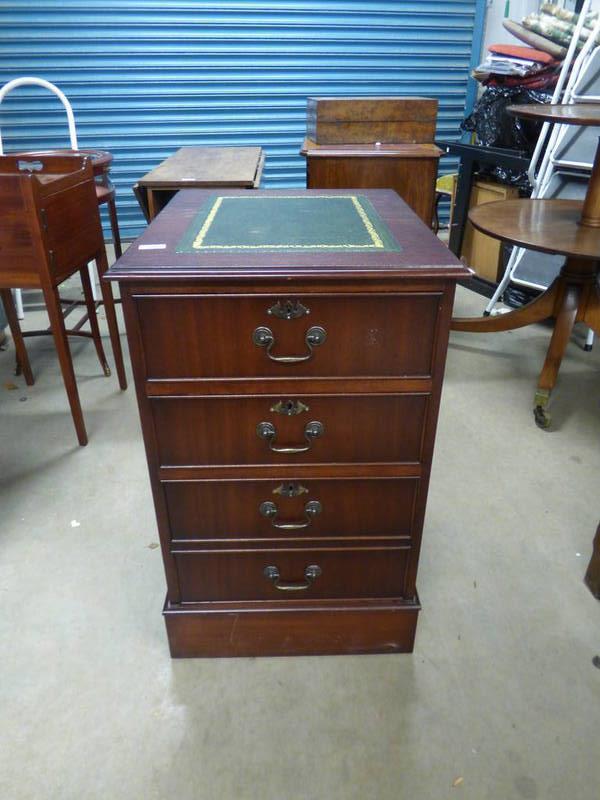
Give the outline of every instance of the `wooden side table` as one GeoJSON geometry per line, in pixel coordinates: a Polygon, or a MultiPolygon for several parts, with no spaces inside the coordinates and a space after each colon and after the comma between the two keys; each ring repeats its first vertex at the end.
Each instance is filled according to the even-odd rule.
{"type": "Polygon", "coordinates": [[[109,177],[110,170],[113,160],[113,155],[108,151],[96,149],[54,149],[41,151],[25,151],[14,155],[45,157],[57,155],[79,155],[90,158],[96,185],[96,195],[99,206],[106,203],[109,217],[115,253],[118,259],[122,254],[122,248],[115,201],[116,190],[109,177]]]}
{"type": "Polygon", "coordinates": [[[24,342],[24,336],[53,335],[79,445],[86,445],[88,440],[68,340],[69,335],[92,338],[105,375],[111,375],[104,351],[86,263],[95,259],[101,280],[100,284],[120,388],[124,390],[127,385],[111,285],[101,279],[108,267],[98,208],[95,179],[90,159],[69,155],[35,156],[13,155],[0,157],[0,202],[4,223],[0,228],[0,298],[4,305],[14,341],[18,362],[28,385],[33,385],[34,379],[24,342]],[[14,287],[42,289],[50,323],[49,330],[21,332],[11,292],[14,287]],[[81,277],[87,315],[70,329],[66,329],[58,286],[78,270],[81,277]],[[80,329],[89,318],[90,333],[80,329]]]}
{"type": "MultiPolygon", "coordinates": [[[[600,264],[600,145],[597,150],[585,201],[550,199],[519,199],[485,204],[472,210],[468,216],[474,227],[494,237],[519,246],[548,253],[564,255],[566,260],[560,274],[547,290],[526,306],[505,314],[473,319],[459,318],[452,321],[452,330],[483,332],[508,331],[550,318],[556,321],[534,398],[534,418],[540,428],[549,428],[548,404],[574,324],[581,321],[600,336],[600,289],[598,285],[600,264]]],[[[575,104],[571,105],[520,105],[507,108],[514,115],[556,123],[600,126],[600,104],[575,104]]]]}
{"type": "Polygon", "coordinates": [[[385,188],[395,190],[422,220],[430,228],[432,223],[435,199],[435,186],[439,159],[442,152],[434,143],[402,144],[354,144],[320,145],[309,139],[305,139],[300,154],[307,159],[307,189],[319,189],[385,188]]]}
{"type": "Polygon", "coordinates": [[[259,188],[266,155],[260,147],[183,147],[134,184],[133,190],[147,221],[151,221],[173,197],[180,189],[199,188],[231,188],[254,189],[259,188]]]}

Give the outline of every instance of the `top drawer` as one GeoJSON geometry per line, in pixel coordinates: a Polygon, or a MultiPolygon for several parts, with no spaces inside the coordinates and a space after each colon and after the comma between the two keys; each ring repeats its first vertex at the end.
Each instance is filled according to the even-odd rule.
{"type": "Polygon", "coordinates": [[[156,295],[136,298],[146,366],[146,377],[156,379],[262,377],[346,377],[431,376],[438,316],[442,293],[416,293],[333,295],[326,294],[241,296],[215,295],[156,295]]]}

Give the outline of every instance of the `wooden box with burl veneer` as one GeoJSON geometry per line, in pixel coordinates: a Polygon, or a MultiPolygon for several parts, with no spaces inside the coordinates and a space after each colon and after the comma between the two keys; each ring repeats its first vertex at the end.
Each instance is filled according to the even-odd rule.
{"type": "Polygon", "coordinates": [[[178,194],[108,273],[120,285],[167,582],[164,616],[173,657],[335,654],[412,651],[419,608],[416,577],[455,283],[470,274],[392,191],[188,191],[178,194]]]}
{"type": "Polygon", "coordinates": [[[307,99],[307,138],[319,145],[362,144],[376,143],[385,144],[413,144],[433,141],[435,136],[438,100],[419,97],[367,97],[339,98],[333,97],[313,98],[307,99]]]}
{"type": "Polygon", "coordinates": [[[381,97],[377,98],[307,98],[307,136],[300,152],[307,161],[307,188],[389,188],[395,190],[427,225],[431,225],[435,198],[435,184],[441,151],[434,143],[438,101],[426,98],[381,97]]]}

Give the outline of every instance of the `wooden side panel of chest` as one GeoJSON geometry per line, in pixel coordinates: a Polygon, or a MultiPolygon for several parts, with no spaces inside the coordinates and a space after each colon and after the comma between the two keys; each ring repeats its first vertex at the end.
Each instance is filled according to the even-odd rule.
{"type": "Polygon", "coordinates": [[[427,158],[413,158],[400,155],[383,157],[374,153],[372,157],[353,157],[342,153],[329,157],[311,155],[310,150],[307,155],[307,189],[320,189],[388,188],[395,190],[429,228],[431,226],[435,197],[435,183],[437,176],[439,157],[436,153],[427,158]]]}
{"type": "Polygon", "coordinates": [[[164,612],[172,656],[283,655],[412,651],[418,611],[416,576],[454,289],[453,280],[372,281],[277,283],[250,288],[246,285],[196,283],[122,284],[122,296],[168,588],[164,612]],[[308,313],[285,319],[268,312],[276,305],[308,309],[308,313]],[[323,342],[307,348],[307,329],[316,325],[327,331],[323,342]],[[256,339],[255,328],[269,326],[276,340],[271,349],[256,339]],[[290,362],[273,361],[287,354],[310,357],[290,362]]]}

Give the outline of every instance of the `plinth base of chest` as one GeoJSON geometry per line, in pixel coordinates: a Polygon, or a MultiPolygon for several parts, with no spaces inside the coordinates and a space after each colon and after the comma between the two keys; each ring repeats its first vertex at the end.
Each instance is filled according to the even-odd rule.
{"type": "Polygon", "coordinates": [[[363,654],[374,653],[411,653],[413,649],[419,606],[417,597],[412,603],[403,599],[386,598],[382,599],[331,601],[292,601],[245,603],[201,603],[173,605],[167,601],[163,610],[172,657],[236,657],[363,654]]]}

